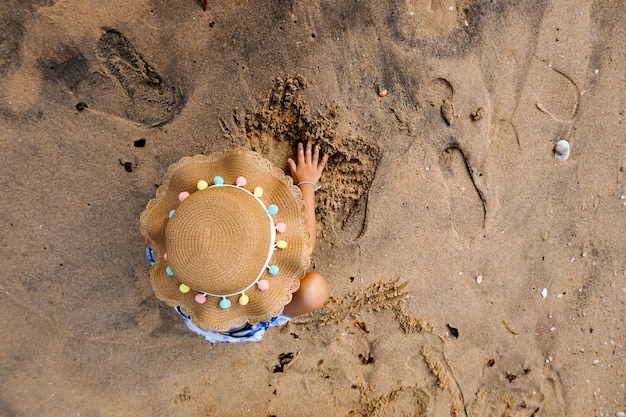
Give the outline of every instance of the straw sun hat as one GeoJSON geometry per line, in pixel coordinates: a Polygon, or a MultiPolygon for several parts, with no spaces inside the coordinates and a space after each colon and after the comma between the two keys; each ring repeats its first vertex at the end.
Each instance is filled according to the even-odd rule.
{"type": "Polygon", "coordinates": [[[258,154],[244,148],[238,148],[224,153],[186,157],[170,166],[154,199],[150,201],[141,216],[141,232],[149,246],[154,250],[156,262],[151,270],[151,283],[157,297],[191,317],[192,322],[203,329],[222,331],[248,323],[267,321],[280,314],[290,301],[310,263],[311,249],[301,193],[290,178],[258,154]]]}

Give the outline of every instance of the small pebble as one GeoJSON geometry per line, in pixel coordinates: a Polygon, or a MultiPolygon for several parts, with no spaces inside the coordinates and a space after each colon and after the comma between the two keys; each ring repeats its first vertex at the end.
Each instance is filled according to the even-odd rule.
{"type": "Polygon", "coordinates": [[[541,297],[545,299],[547,297],[548,293],[548,292],[547,288],[543,288],[541,292],[541,297]]]}
{"type": "Polygon", "coordinates": [[[619,411],[615,413],[615,416],[618,417],[626,417],[626,413],[622,411],[619,411]]]}
{"type": "Polygon", "coordinates": [[[482,275],[478,275],[476,278],[476,282],[479,284],[482,283],[482,279],[483,279],[482,275]]]}
{"type": "Polygon", "coordinates": [[[568,141],[564,140],[561,140],[556,143],[554,150],[554,157],[558,160],[564,161],[568,159],[570,154],[570,145],[568,141]]]}

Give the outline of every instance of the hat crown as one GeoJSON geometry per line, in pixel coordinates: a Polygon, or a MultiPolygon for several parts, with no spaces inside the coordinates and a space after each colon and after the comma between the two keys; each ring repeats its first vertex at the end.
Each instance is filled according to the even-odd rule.
{"type": "Polygon", "coordinates": [[[182,202],[166,226],[165,234],[168,259],[168,263],[179,281],[198,291],[217,296],[226,296],[241,292],[254,283],[255,279],[266,266],[273,247],[273,225],[263,206],[256,201],[254,196],[242,189],[230,186],[214,186],[193,193],[182,202]]]}

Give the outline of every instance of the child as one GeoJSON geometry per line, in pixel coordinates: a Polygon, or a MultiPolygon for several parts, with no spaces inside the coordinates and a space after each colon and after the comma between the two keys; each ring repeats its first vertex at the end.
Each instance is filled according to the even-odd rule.
{"type": "Polygon", "coordinates": [[[212,342],[260,341],[267,327],[283,325],[292,317],[313,312],[328,299],[328,286],[324,278],[316,272],[306,272],[315,243],[315,191],[328,157],[319,158],[319,146],[308,143],[305,148],[300,142],[295,162],[291,157],[288,162],[295,186],[290,178],[257,153],[241,148],[225,152],[184,158],[170,166],[154,199],[150,201],[141,216],[141,232],[149,245],[147,252],[151,265],[151,282],[156,296],[175,308],[190,329],[212,342]]]}

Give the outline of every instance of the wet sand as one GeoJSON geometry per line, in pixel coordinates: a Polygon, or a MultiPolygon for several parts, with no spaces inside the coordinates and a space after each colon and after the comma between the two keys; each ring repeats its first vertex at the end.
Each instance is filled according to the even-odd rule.
{"type": "Polygon", "coordinates": [[[94,2],[9,0],[0,5],[0,254],[0,416],[612,416],[626,410],[625,316],[626,312],[626,87],[625,72],[626,6],[625,2],[485,1],[211,2],[205,12],[199,1],[94,2]],[[259,344],[213,345],[187,330],[175,312],[153,296],[138,219],[169,165],[184,156],[247,145],[283,168],[300,140],[318,142],[330,157],[317,198],[318,242],[312,265],[329,280],[332,298],[321,310],[269,331],[259,344]],[[566,139],[572,148],[568,160],[555,160],[554,146],[566,139]]]}

